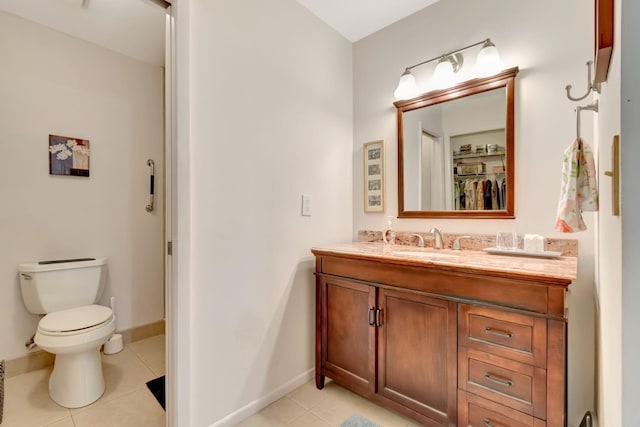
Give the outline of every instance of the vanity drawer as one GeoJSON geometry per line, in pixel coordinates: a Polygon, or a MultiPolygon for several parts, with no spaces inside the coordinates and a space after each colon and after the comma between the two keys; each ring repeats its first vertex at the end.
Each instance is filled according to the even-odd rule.
{"type": "Polygon", "coordinates": [[[539,418],[546,418],[546,370],[481,351],[461,347],[459,351],[458,378],[458,388],[539,418]]]}
{"type": "Polygon", "coordinates": [[[547,330],[546,319],[483,307],[459,304],[458,331],[459,345],[484,351],[514,360],[544,368],[546,367],[546,350],[547,330]]]}
{"type": "Polygon", "coordinates": [[[546,427],[545,421],[506,407],[472,394],[460,391],[458,395],[458,427],[546,427]]]}

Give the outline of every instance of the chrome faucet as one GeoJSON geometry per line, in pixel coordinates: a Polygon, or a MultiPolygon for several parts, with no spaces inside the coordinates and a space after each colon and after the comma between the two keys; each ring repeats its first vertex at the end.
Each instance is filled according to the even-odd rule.
{"type": "Polygon", "coordinates": [[[459,236],[455,239],[453,244],[452,247],[453,250],[461,250],[460,240],[463,239],[467,239],[471,238],[471,236],[465,235],[463,236],[459,236]]]}
{"type": "Polygon", "coordinates": [[[434,236],[434,248],[437,249],[443,249],[443,242],[441,233],[439,229],[435,227],[433,227],[429,232],[430,234],[434,236]]]}
{"type": "Polygon", "coordinates": [[[423,235],[417,234],[411,234],[412,237],[417,237],[418,239],[417,247],[424,248],[425,246],[424,240],[422,236],[423,235]]]}

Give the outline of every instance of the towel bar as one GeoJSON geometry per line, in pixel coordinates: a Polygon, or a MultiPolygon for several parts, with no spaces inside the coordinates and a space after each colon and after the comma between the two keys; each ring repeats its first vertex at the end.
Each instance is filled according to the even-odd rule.
{"type": "Polygon", "coordinates": [[[150,168],[150,202],[151,203],[146,206],[146,211],[151,213],[154,209],[154,183],[155,165],[154,161],[152,159],[148,159],[147,164],[150,168]]]}
{"type": "Polygon", "coordinates": [[[599,108],[598,100],[597,99],[595,103],[584,106],[580,106],[576,107],[575,112],[576,110],[576,131],[577,139],[579,140],[581,139],[581,135],[580,131],[581,127],[580,116],[581,111],[587,110],[590,111],[598,112],[599,108]]]}

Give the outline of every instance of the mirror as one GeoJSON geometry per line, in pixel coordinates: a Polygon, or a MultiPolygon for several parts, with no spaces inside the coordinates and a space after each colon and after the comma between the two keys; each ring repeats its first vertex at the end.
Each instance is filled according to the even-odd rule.
{"type": "Polygon", "coordinates": [[[395,102],[398,124],[398,197],[399,205],[398,218],[456,218],[463,217],[486,218],[514,218],[514,84],[518,68],[514,67],[491,77],[470,80],[447,89],[429,92],[412,99],[395,102]]]}

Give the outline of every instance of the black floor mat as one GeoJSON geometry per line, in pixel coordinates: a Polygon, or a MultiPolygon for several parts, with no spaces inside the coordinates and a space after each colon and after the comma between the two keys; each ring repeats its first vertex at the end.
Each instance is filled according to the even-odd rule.
{"type": "Polygon", "coordinates": [[[146,383],[147,386],[163,409],[165,409],[165,376],[160,376],[162,377],[157,378],[146,383]]]}

